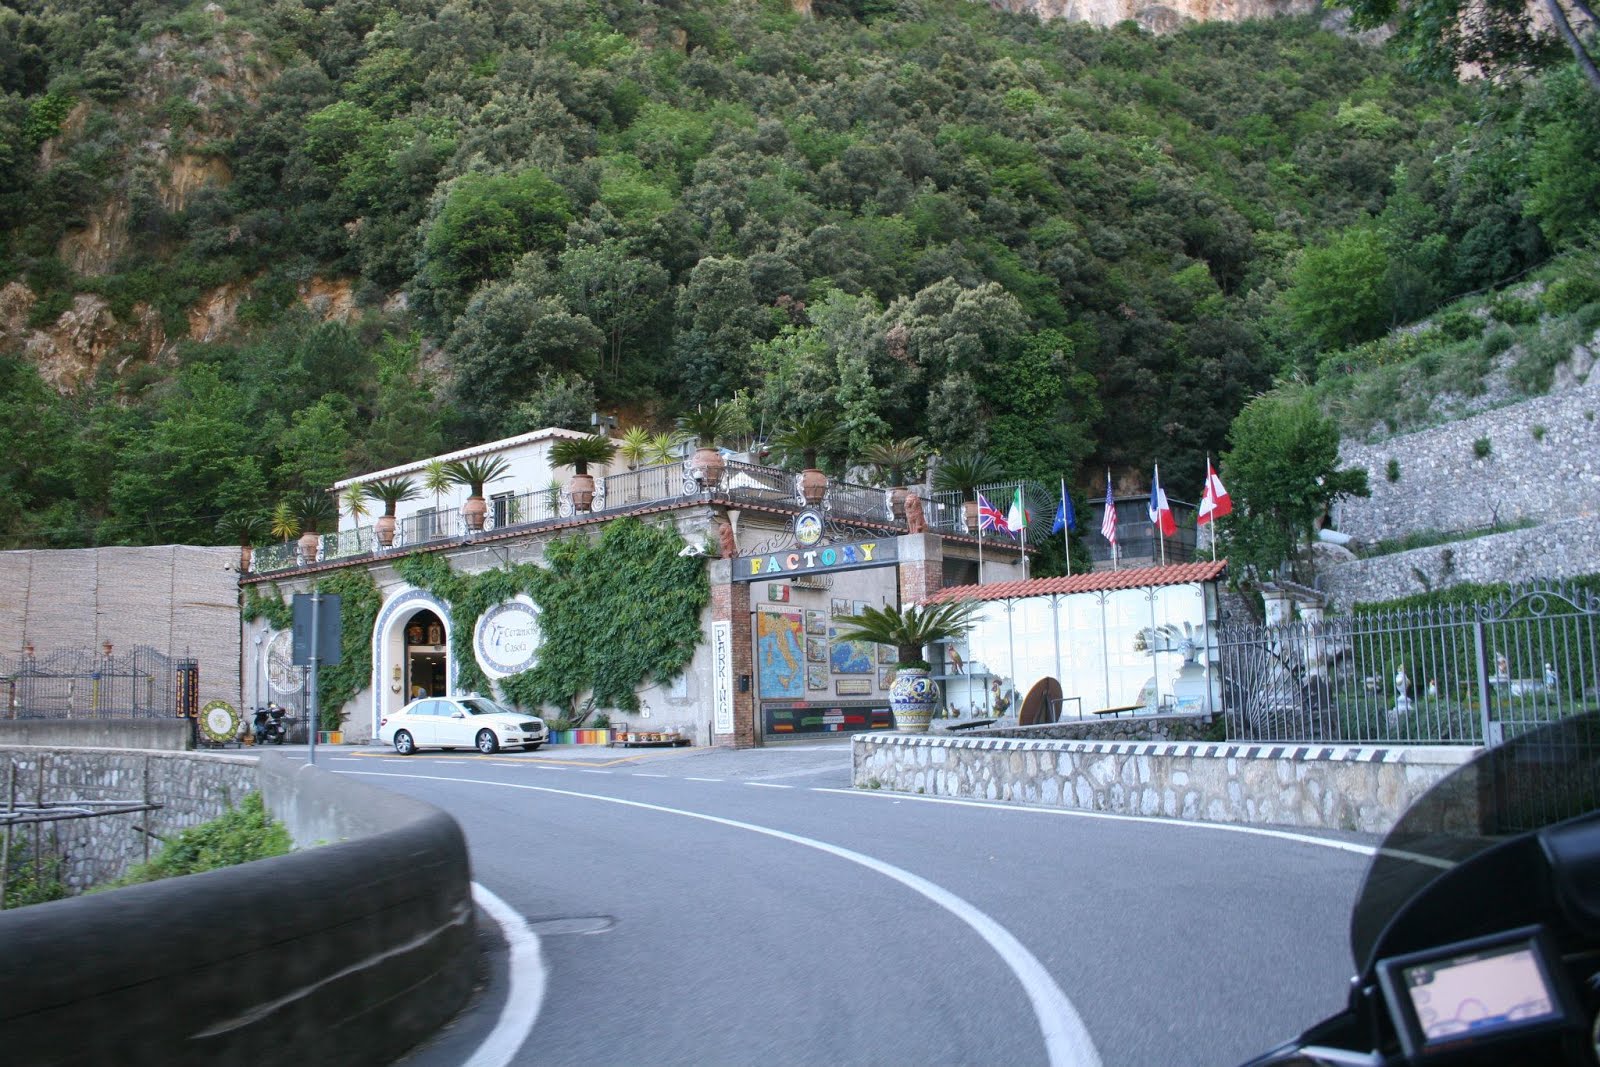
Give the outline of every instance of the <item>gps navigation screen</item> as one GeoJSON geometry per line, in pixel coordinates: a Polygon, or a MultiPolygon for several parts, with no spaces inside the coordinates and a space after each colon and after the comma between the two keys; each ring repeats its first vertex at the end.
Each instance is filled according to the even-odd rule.
{"type": "Polygon", "coordinates": [[[1427,1043],[1451,1039],[1469,1033],[1483,1033],[1547,1020],[1557,1015],[1559,1010],[1531,943],[1467,954],[1451,959],[1406,968],[1403,980],[1427,1043]]]}

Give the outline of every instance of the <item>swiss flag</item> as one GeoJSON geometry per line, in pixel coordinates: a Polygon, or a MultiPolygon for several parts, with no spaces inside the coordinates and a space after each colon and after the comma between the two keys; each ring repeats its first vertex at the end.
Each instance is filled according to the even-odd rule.
{"type": "Polygon", "coordinates": [[[1231,513],[1231,500],[1225,487],[1208,460],[1208,465],[1204,491],[1197,515],[1197,524],[1204,524],[1231,513]]]}

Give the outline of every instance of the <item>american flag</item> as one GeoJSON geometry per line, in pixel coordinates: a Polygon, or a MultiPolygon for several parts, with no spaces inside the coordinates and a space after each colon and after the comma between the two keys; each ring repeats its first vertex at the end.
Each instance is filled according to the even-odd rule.
{"type": "Polygon", "coordinates": [[[1007,521],[1007,517],[985,498],[981,493],[976,494],[979,507],[979,531],[997,531],[1010,533],[1011,529],[1007,521]]]}
{"type": "Polygon", "coordinates": [[[1108,482],[1105,500],[1104,513],[1100,530],[1104,538],[1110,543],[1114,545],[1116,541],[1117,521],[1112,487],[1108,475],[1108,482]]]}

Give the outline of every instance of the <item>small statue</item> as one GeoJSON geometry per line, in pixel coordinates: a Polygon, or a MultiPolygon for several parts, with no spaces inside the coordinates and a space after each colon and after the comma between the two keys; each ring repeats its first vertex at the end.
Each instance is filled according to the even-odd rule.
{"type": "Polygon", "coordinates": [[[1506,657],[1502,652],[1497,652],[1495,656],[1495,680],[1505,681],[1509,679],[1509,665],[1506,657]]]}
{"type": "Polygon", "coordinates": [[[909,492],[905,499],[905,519],[908,533],[923,533],[926,529],[926,522],[923,505],[920,495],[914,492],[909,492]]]}
{"type": "Polygon", "coordinates": [[[957,675],[964,674],[964,660],[957,648],[951,647],[949,651],[952,673],[957,675]]]}
{"type": "Polygon", "coordinates": [[[725,519],[720,519],[716,524],[716,534],[719,547],[719,557],[726,559],[735,558],[738,553],[736,537],[730,523],[725,519]]]}
{"type": "Polygon", "coordinates": [[[1543,681],[1547,689],[1552,689],[1556,687],[1558,679],[1552,664],[1547,661],[1544,665],[1543,681]]]}
{"type": "Polygon", "coordinates": [[[1429,678],[1427,689],[1427,694],[1429,698],[1436,699],[1439,695],[1438,685],[1436,679],[1429,678]]]}
{"type": "Polygon", "coordinates": [[[1409,694],[1410,682],[1403,665],[1397,669],[1394,679],[1394,684],[1396,693],[1397,701],[1404,701],[1409,694]]]}

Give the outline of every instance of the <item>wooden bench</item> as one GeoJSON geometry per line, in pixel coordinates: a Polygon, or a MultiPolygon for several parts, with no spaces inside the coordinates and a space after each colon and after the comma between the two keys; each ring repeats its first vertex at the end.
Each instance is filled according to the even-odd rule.
{"type": "Polygon", "coordinates": [[[1123,713],[1134,713],[1142,710],[1143,705],[1126,705],[1128,706],[1109,707],[1096,710],[1091,713],[1097,717],[1103,717],[1105,716],[1118,717],[1123,713]]]}

